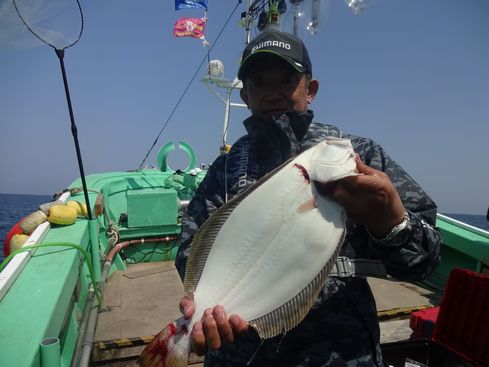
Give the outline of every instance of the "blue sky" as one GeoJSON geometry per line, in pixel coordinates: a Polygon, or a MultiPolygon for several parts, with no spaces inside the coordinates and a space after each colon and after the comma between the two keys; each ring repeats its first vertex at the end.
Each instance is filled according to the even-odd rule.
{"type": "MultiPolygon", "coordinates": [[[[314,76],[320,81],[320,92],[312,105],[317,121],[335,124],[346,132],[373,138],[426,189],[444,213],[485,214],[489,203],[489,41],[489,3],[485,0],[374,0],[364,13],[355,16],[345,5],[343,0],[330,0],[329,10],[324,12],[319,35],[304,37],[312,59],[314,76]]],[[[175,11],[173,0],[148,1],[107,0],[103,1],[81,1],[85,19],[85,30],[79,43],[66,51],[65,61],[86,173],[133,169],[137,168],[166,120],[207,51],[197,39],[172,37],[173,23],[182,16],[200,17],[204,12],[194,9],[175,11]]],[[[0,193],[51,194],[66,187],[79,176],[58,60],[50,46],[18,48],[3,42],[0,47],[0,193]]],[[[218,153],[221,140],[224,106],[199,79],[205,73],[202,69],[159,140],[157,148],[169,141],[185,140],[194,147],[199,163],[211,163],[218,153]]],[[[245,10],[245,0],[237,9],[219,41],[215,44],[210,58],[224,61],[226,78],[234,79],[244,42],[244,33],[239,24],[239,14],[245,10]]],[[[237,3],[231,0],[209,0],[209,19],[206,31],[208,42],[213,42],[237,3]]],[[[232,111],[228,140],[232,142],[245,132],[241,122],[249,113],[245,109],[232,111]]],[[[169,159],[174,168],[183,168],[185,161],[183,153],[175,152],[169,159]]],[[[153,165],[157,152],[156,148],[147,161],[153,165]]]]}

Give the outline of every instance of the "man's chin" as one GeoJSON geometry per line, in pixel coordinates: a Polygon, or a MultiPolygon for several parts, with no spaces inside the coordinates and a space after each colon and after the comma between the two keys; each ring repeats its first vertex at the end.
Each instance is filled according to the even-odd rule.
{"type": "Polygon", "coordinates": [[[274,120],[275,120],[281,117],[286,111],[269,111],[262,114],[263,118],[269,120],[267,119],[274,120]]]}

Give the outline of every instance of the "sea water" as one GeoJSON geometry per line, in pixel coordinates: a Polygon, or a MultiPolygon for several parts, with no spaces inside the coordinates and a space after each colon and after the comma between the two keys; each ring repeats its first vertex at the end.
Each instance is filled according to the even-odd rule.
{"type": "MultiPolygon", "coordinates": [[[[9,194],[0,194],[0,261],[4,260],[3,247],[3,243],[7,234],[16,223],[25,216],[38,209],[38,205],[51,201],[51,197],[47,195],[31,195],[9,194]]],[[[489,221],[487,221],[485,215],[453,214],[445,214],[445,215],[479,228],[489,231],[489,221]]]]}
{"type": "Polygon", "coordinates": [[[489,222],[486,217],[485,215],[481,215],[459,214],[447,214],[441,213],[447,216],[457,220],[485,230],[489,232],[489,222]]]}

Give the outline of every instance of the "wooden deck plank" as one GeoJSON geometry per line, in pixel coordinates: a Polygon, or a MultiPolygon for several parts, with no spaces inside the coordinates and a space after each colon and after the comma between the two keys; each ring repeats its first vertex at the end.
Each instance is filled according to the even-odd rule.
{"type": "Polygon", "coordinates": [[[439,305],[441,298],[441,294],[426,290],[412,283],[402,281],[398,281],[392,278],[387,279],[371,278],[367,278],[375,298],[378,311],[382,311],[400,308],[407,308],[420,306],[439,305]]]}

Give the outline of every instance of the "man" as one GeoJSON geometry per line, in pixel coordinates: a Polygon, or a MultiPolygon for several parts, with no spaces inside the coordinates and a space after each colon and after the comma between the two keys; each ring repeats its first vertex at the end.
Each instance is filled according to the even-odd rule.
{"type": "MultiPolygon", "coordinates": [[[[379,259],[384,263],[389,274],[399,279],[420,279],[429,274],[439,261],[441,236],[435,227],[436,205],[412,179],[373,140],[344,134],[336,127],[313,122],[313,112],[307,108],[316,95],[320,83],[312,78],[312,66],[306,49],[301,40],[289,34],[273,31],[265,31],[255,38],[244,50],[238,76],[243,82],[241,97],[253,114],[243,122],[248,132],[236,142],[229,153],[216,159],[187,209],[176,264],[182,278],[192,239],[199,227],[218,207],[285,161],[330,136],[349,138],[357,154],[357,169],[362,175],[346,178],[319,189],[326,191],[345,208],[348,215],[346,236],[340,255],[355,259],[379,259]]],[[[206,353],[206,365],[211,366],[292,366],[383,366],[379,343],[380,335],[373,296],[365,278],[330,276],[315,304],[306,317],[298,326],[287,333],[265,341],[261,344],[257,334],[237,315],[227,315],[221,306],[206,310],[202,321],[195,324],[191,334],[194,351],[200,354],[206,353]]],[[[191,298],[185,297],[180,304],[184,317],[189,318],[195,311],[191,298]]]]}

